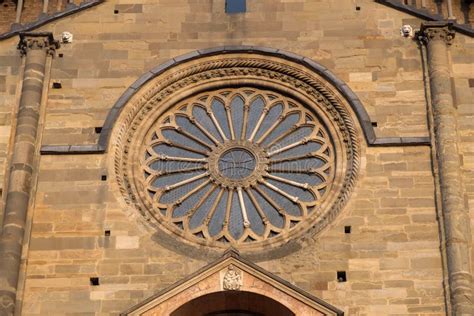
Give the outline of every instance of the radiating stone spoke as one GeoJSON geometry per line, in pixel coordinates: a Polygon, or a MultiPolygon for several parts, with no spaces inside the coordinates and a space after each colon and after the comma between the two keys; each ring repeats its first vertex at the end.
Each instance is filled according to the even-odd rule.
{"type": "Polygon", "coordinates": [[[286,115],[280,115],[277,119],[273,124],[273,125],[268,128],[259,138],[256,142],[256,143],[261,144],[275,128],[277,128],[282,121],[286,118],[286,115]]]}
{"type": "MultiPolygon", "coordinates": [[[[315,127],[308,124],[302,124],[300,125],[296,125],[292,127],[283,133],[267,144],[266,145],[267,148],[269,148],[274,145],[277,144],[284,139],[294,133],[295,133],[300,129],[306,127],[314,128],[315,127]]],[[[304,136],[301,136],[301,138],[304,138],[304,136]]]]}
{"type": "Polygon", "coordinates": [[[248,140],[251,141],[253,140],[257,132],[260,127],[260,126],[268,113],[268,108],[264,108],[263,111],[263,112],[256,124],[248,140]]]}
{"type": "Polygon", "coordinates": [[[265,226],[269,221],[263,210],[261,206],[258,202],[250,189],[246,189],[245,191],[246,191],[252,202],[263,222],[265,226]]]}
{"type": "Polygon", "coordinates": [[[206,163],[208,159],[204,158],[190,158],[173,156],[163,155],[157,155],[157,156],[160,160],[167,161],[176,161],[191,162],[206,163]]]}
{"type": "Polygon", "coordinates": [[[205,177],[209,175],[207,172],[200,175],[195,176],[182,181],[174,184],[172,185],[168,185],[164,187],[164,191],[169,191],[178,187],[195,181],[205,177]]]}
{"type": "Polygon", "coordinates": [[[182,128],[180,127],[173,127],[176,131],[184,136],[185,136],[199,144],[207,148],[212,149],[212,148],[209,144],[197,137],[189,133],[182,128]]]}
{"type": "Polygon", "coordinates": [[[237,189],[239,201],[240,203],[243,220],[244,227],[250,227],[250,223],[248,217],[247,210],[244,201],[243,197],[242,188],[239,188],[237,189]]]}
{"type": "Polygon", "coordinates": [[[173,174],[186,173],[203,170],[207,170],[207,166],[206,166],[202,165],[204,166],[199,166],[191,168],[187,168],[172,170],[167,170],[161,171],[152,169],[150,173],[151,175],[160,176],[169,175],[173,174]]]}
{"type": "Polygon", "coordinates": [[[232,190],[230,190],[228,194],[228,196],[226,204],[225,218],[222,225],[224,230],[228,230],[230,215],[232,204],[233,197],[234,191],[232,190]]]}
{"type": "Polygon", "coordinates": [[[306,144],[309,140],[308,138],[304,138],[301,140],[288,145],[281,148],[276,149],[272,151],[268,152],[268,156],[270,156],[270,157],[274,155],[288,150],[292,148],[296,147],[300,145],[306,144]]]}
{"type": "Polygon", "coordinates": [[[232,116],[232,111],[230,105],[226,105],[228,106],[225,106],[226,114],[229,127],[231,135],[231,139],[234,140],[236,139],[233,123],[232,116]]]}
{"type": "Polygon", "coordinates": [[[213,112],[211,109],[208,109],[207,112],[215,126],[219,133],[222,138],[222,139],[226,140],[228,139],[213,112]]]}
{"type": "MultiPolygon", "coordinates": [[[[270,160],[270,164],[298,160],[304,159],[315,158],[320,159],[324,159],[326,160],[323,162],[328,162],[329,160],[328,158],[325,159],[325,157],[324,155],[316,153],[307,153],[309,154],[305,154],[296,156],[287,157],[283,158],[273,158],[270,160]]],[[[273,153],[272,155],[276,154],[277,153],[273,153]]]]}
{"type": "Polygon", "coordinates": [[[284,216],[286,216],[284,209],[277,203],[264,191],[258,186],[256,186],[255,189],[276,211],[281,215],[284,216]]]}
{"type": "Polygon", "coordinates": [[[250,106],[249,102],[248,102],[246,103],[245,103],[244,107],[243,122],[242,129],[240,137],[241,140],[243,140],[245,139],[248,122],[248,117],[250,106]]]}
{"type": "Polygon", "coordinates": [[[207,137],[213,141],[215,145],[219,145],[220,143],[212,134],[195,119],[194,118],[190,118],[191,123],[193,124],[201,130],[207,137]]]}
{"type": "Polygon", "coordinates": [[[202,206],[211,195],[217,187],[216,185],[212,185],[212,186],[201,198],[196,205],[195,205],[189,210],[185,216],[189,219],[193,216],[196,211],[202,206]]]}
{"type": "Polygon", "coordinates": [[[278,193],[279,193],[287,198],[293,202],[296,203],[298,202],[299,198],[290,194],[283,190],[273,185],[266,181],[262,181],[263,184],[278,193]]]}
{"type": "Polygon", "coordinates": [[[190,197],[194,194],[200,191],[210,183],[210,179],[208,179],[190,191],[188,191],[185,195],[178,199],[174,202],[174,206],[178,206],[180,205],[190,197]]]}
{"type": "Polygon", "coordinates": [[[305,189],[308,189],[309,186],[308,183],[301,183],[287,179],[269,174],[267,174],[266,177],[279,181],[285,183],[298,187],[305,189]]]}
{"type": "Polygon", "coordinates": [[[224,192],[224,189],[220,189],[216,198],[216,199],[210,209],[210,210],[203,223],[203,225],[208,226],[215,212],[224,192]]]}
{"type": "Polygon", "coordinates": [[[167,145],[182,149],[188,151],[203,155],[203,156],[207,156],[207,152],[197,149],[187,146],[168,140],[165,140],[161,142],[167,145]]]}

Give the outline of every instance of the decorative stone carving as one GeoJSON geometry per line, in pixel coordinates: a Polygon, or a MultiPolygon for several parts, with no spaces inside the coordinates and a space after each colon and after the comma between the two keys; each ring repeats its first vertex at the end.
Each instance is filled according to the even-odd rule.
{"type": "Polygon", "coordinates": [[[427,44],[431,41],[444,41],[447,45],[451,45],[453,40],[455,37],[455,32],[452,28],[452,23],[435,24],[431,23],[432,24],[423,24],[418,34],[419,40],[427,44]]]}
{"type": "Polygon", "coordinates": [[[49,55],[54,55],[55,51],[60,47],[59,41],[54,40],[52,33],[20,33],[20,40],[17,47],[19,49],[22,56],[26,55],[30,50],[39,50],[46,49],[49,55]]]}
{"type": "Polygon", "coordinates": [[[242,276],[242,272],[238,270],[231,264],[232,265],[229,265],[227,270],[223,278],[222,282],[222,286],[224,290],[230,290],[235,291],[240,290],[240,289],[243,284],[242,276]]]}
{"type": "Polygon", "coordinates": [[[69,32],[66,31],[61,34],[61,39],[62,43],[72,43],[73,39],[73,34],[69,32]]]}
{"type": "Polygon", "coordinates": [[[407,25],[403,25],[400,29],[400,32],[401,36],[410,38],[413,37],[414,34],[413,29],[411,26],[412,25],[405,24],[407,25]]]}
{"type": "MultiPolygon", "coordinates": [[[[122,112],[112,133],[111,143],[114,154],[114,171],[118,187],[124,200],[134,214],[141,214],[148,224],[171,234],[183,242],[202,245],[216,249],[224,249],[230,246],[236,247],[240,251],[258,253],[273,248],[268,246],[287,245],[289,240],[308,234],[312,235],[320,231],[332,221],[345,205],[356,181],[360,162],[360,135],[355,126],[350,107],[331,86],[316,74],[297,64],[275,57],[251,53],[247,54],[228,54],[221,56],[204,57],[184,63],[159,75],[138,92],[122,112]],[[185,229],[187,223],[171,220],[170,212],[159,203],[146,188],[151,184],[143,180],[143,163],[151,156],[143,156],[144,150],[151,140],[158,141],[159,137],[154,140],[151,134],[158,122],[165,118],[165,113],[179,104],[185,106],[186,102],[193,102],[191,96],[201,95],[223,91],[228,87],[231,92],[237,86],[266,91],[274,91],[274,95],[287,95],[295,104],[287,110],[297,110],[303,103],[310,116],[317,117],[324,128],[327,138],[333,142],[334,158],[331,185],[324,194],[324,198],[314,204],[303,220],[288,221],[284,228],[269,234],[264,238],[256,238],[250,235],[246,238],[235,240],[209,238],[204,231],[185,229]]],[[[247,176],[234,178],[225,175],[227,171],[219,169],[219,164],[226,161],[228,151],[243,149],[229,143],[220,149],[212,150],[209,163],[216,165],[211,175],[213,184],[221,183],[229,189],[254,185],[262,178],[266,171],[257,164],[247,176]]],[[[248,153],[257,160],[265,160],[268,153],[260,153],[260,149],[254,150],[245,144],[248,153]]],[[[244,219],[244,229],[248,229],[252,221],[244,219]]],[[[290,205],[299,201],[295,198],[289,200],[290,205]]],[[[244,203],[251,203],[244,196],[244,203]]],[[[264,217],[257,215],[264,221],[264,217]]],[[[237,194],[236,198],[242,200],[237,194]]]]}
{"type": "Polygon", "coordinates": [[[326,129],[316,116],[296,101],[275,92],[247,87],[221,89],[197,95],[178,103],[159,118],[144,140],[145,160],[142,165],[145,189],[151,195],[147,199],[153,208],[161,210],[165,221],[171,221],[184,231],[214,242],[246,243],[264,240],[288,231],[297,223],[305,220],[326,197],[331,190],[335,169],[335,151],[326,129]]]}

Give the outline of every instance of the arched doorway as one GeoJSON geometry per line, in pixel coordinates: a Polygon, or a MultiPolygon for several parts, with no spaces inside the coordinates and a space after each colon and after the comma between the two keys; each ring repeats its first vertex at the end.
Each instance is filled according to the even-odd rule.
{"type": "Polygon", "coordinates": [[[295,314],[285,306],[279,302],[263,295],[249,292],[237,291],[223,291],[209,294],[196,298],[184,304],[169,315],[172,316],[265,316],[269,315],[274,316],[294,316],[295,314]]]}

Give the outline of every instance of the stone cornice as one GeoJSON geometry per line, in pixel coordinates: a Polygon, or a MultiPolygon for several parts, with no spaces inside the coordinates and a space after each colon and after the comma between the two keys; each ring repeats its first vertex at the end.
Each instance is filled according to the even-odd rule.
{"type": "Polygon", "coordinates": [[[56,49],[57,49],[61,46],[57,40],[54,40],[53,34],[49,32],[41,32],[39,33],[20,33],[20,40],[17,47],[19,49],[22,56],[27,54],[31,50],[43,50],[43,49],[47,50],[47,53],[53,55],[56,49]]]}
{"type": "Polygon", "coordinates": [[[447,45],[451,45],[455,36],[455,32],[453,29],[453,24],[450,22],[425,22],[421,24],[420,30],[418,33],[418,37],[420,41],[426,44],[432,41],[444,41],[447,45]]]}

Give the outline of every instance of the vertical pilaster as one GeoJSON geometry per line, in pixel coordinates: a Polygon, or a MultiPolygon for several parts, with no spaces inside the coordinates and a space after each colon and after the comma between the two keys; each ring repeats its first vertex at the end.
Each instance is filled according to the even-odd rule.
{"type": "Polygon", "coordinates": [[[10,315],[14,313],[17,287],[26,221],[31,189],[31,184],[34,168],[33,162],[36,152],[36,142],[45,72],[46,59],[59,45],[53,38],[52,33],[21,33],[18,48],[25,59],[25,67],[15,134],[11,166],[9,172],[9,178],[5,208],[2,234],[0,238],[0,315],[10,315]]]}
{"type": "Polygon", "coordinates": [[[464,202],[461,169],[458,146],[456,110],[454,105],[449,64],[448,47],[453,40],[455,35],[449,22],[428,22],[421,25],[420,38],[427,48],[427,61],[429,73],[435,142],[437,150],[436,155],[438,160],[440,189],[445,235],[445,244],[452,310],[454,315],[474,315],[472,288],[472,277],[470,269],[470,246],[471,234],[469,214],[464,202]]]}

